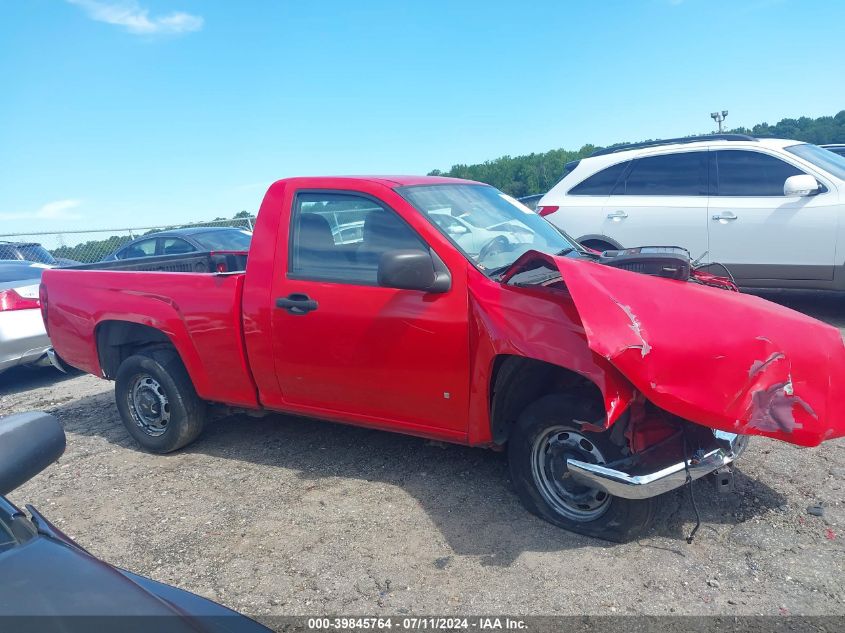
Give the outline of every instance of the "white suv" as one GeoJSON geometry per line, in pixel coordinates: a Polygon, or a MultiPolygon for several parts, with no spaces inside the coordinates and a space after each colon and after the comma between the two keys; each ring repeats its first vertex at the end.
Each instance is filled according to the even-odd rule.
{"type": "Polygon", "coordinates": [[[648,245],[682,246],[703,263],[723,264],[743,286],[808,288],[845,290],[845,158],[814,145],[781,139],[758,139],[744,135],[722,134],[642,143],[606,149],[569,165],[563,179],[540,200],[536,211],[584,245],[599,250],[648,245]]]}

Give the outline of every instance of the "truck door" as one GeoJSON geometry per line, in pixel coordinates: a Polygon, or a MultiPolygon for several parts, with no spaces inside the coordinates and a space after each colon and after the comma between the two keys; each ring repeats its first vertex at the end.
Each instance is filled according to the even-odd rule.
{"type": "Polygon", "coordinates": [[[285,409],[412,432],[443,434],[459,439],[466,435],[469,385],[468,315],[465,279],[467,264],[457,265],[454,252],[439,246],[445,263],[452,256],[450,291],[438,294],[378,286],[376,277],[381,253],[395,249],[433,249],[424,234],[432,228],[405,203],[395,195],[397,208],[404,206],[405,217],[374,196],[359,191],[299,190],[291,195],[290,225],[281,228],[271,298],[273,345],[276,375],[285,409]]]}

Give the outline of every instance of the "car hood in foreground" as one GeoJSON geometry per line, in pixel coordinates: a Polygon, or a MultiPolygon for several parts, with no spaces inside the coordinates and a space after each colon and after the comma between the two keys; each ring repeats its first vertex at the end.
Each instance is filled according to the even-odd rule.
{"type": "Polygon", "coordinates": [[[761,298],[687,282],[659,278],[574,259],[531,252],[522,256],[503,277],[504,282],[537,259],[557,267],[577,311],[591,350],[611,362],[649,401],[673,414],[709,427],[736,433],[762,435],[805,446],[814,446],[825,440],[845,436],[845,401],[836,393],[845,380],[845,347],[837,329],[813,318],[761,298]]]}
{"type": "Polygon", "coordinates": [[[40,631],[77,631],[98,623],[113,621],[114,630],[131,631],[144,629],[177,633],[188,632],[222,632],[265,633],[269,630],[246,617],[215,603],[185,591],[115,568],[75,547],[47,536],[40,535],[0,555],[0,615],[6,623],[17,616],[22,623],[37,624],[40,631]]]}

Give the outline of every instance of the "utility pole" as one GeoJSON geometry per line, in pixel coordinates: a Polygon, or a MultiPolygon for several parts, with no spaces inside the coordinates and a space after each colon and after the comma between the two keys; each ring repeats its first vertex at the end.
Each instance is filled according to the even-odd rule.
{"type": "Polygon", "coordinates": [[[721,134],[723,131],[722,123],[726,118],[728,114],[728,110],[724,110],[720,112],[714,112],[710,114],[711,118],[718,124],[718,132],[721,134]]]}

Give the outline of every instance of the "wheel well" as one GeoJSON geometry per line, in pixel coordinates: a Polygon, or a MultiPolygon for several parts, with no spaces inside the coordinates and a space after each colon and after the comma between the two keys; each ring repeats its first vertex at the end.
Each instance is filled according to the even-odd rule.
{"type": "Polygon", "coordinates": [[[582,245],[595,250],[617,250],[623,248],[617,241],[602,235],[591,234],[583,236],[577,240],[582,245]]]}
{"type": "Polygon", "coordinates": [[[504,444],[507,440],[512,426],[525,408],[532,402],[543,396],[551,394],[570,394],[589,404],[587,408],[592,422],[598,422],[604,417],[605,413],[601,391],[593,382],[581,375],[568,369],[538,360],[517,356],[503,355],[496,358],[491,378],[490,405],[491,435],[495,444],[504,444]]]}
{"type": "Polygon", "coordinates": [[[130,356],[145,348],[156,347],[170,347],[176,349],[166,334],[153,327],[131,322],[121,321],[107,321],[98,325],[96,333],[97,350],[101,369],[104,377],[113,380],[121,363],[130,356]]]}
{"type": "Polygon", "coordinates": [[[589,239],[581,242],[582,245],[588,248],[598,251],[614,250],[617,248],[608,242],[596,239],[589,239]]]}

